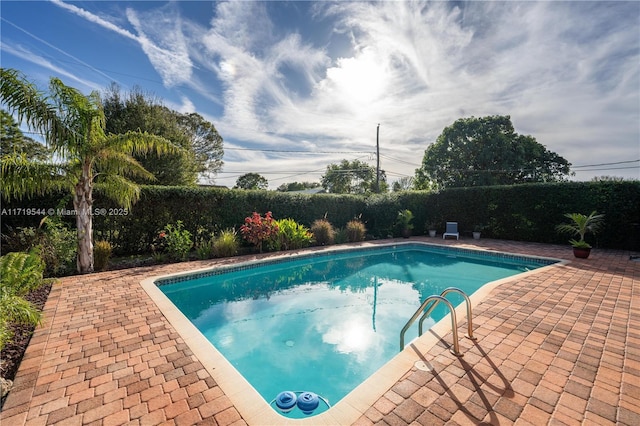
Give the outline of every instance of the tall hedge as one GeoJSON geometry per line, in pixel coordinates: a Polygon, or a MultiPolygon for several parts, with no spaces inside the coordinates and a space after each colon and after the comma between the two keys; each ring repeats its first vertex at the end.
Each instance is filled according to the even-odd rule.
{"type": "MultiPolygon", "coordinates": [[[[566,243],[568,238],[555,232],[556,225],[565,221],[564,213],[570,212],[589,213],[594,210],[605,214],[605,226],[596,237],[590,237],[590,242],[597,247],[640,250],[640,181],[622,182],[584,182],[464,188],[451,189],[437,193],[414,191],[373,195],[368,197],[350,195],[320,194],[314,195],[268,191],[251,191],[193,187],[143,187],[140,199],[127,214],[96,194],[95,210],[102,214],[94,216],[94,237],[111,241],[120,255],[147,252],[158,232],[167,224],[181,220],[189,231],[194,233],[200,228],[213,231],[240,226],[253,211],[261,213],[271,211],[276,219],[291,218],[309,227],[317,219],[325,217],[336,227],[343,227],[351,219],[359,217],[365,222],[369,238],[383,238],[394,235],[394,223],[399,210],[408,209],[414,213],[414,234],[424,234],[428,223],[437,223],[439,232],[444,231],[445,221],[456,220],[463,235],[469,235],[476,225],[483,225],[483,235],[492,238],[550,243],[566,243]]],[[[35,208],[45,210],[53,207],[57,213],[61,205],[71,209],[70,200],[62,194],[53,194],[46,197],[20,201],[3,202],[2,232],[6,233],[9,227],[26,226],[37,226],[43,216],[20,214],[18,209],[35,208]]],[[[74,216],[61,216],[70,226],[74,226],[74,216]]]]}
{"type": "Polygon", "coordinates": [[[593,244],[603,247],[638,250],[640,236],[640,182],[584,182],[485,187],[452,189],[443,192],[434,198],[438,215],[459,221],[462,231],[471,231],[475,225],[481,224],[485,226],[484,232],[486,236],[495,238],[550,243],[566,243],[567,237],[559,234],[555,231],[555,226],[566,221],[564,214],[568,212],[577,212],[587,214],[595,210],[605,215],[605,225],[598,235],[588,237],[593,244]]]}

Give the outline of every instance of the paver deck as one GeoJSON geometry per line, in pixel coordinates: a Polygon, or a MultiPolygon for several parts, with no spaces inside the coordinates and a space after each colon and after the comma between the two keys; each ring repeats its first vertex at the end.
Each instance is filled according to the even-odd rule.
{"type": "MultiPolygon", "coordinates": [[[[475,342],[463,338],[460,343],[464,358],[450,354],[451,332],[429,350],[416,354],[432,371],[411,368],[370,407],[364,407],[355,424],[406,425],[478,424],[513,425],[640,424],[640,262],[630,260],[630,252],[596,249],[588,260],[573,259],[570,247],[504,241],[463,239],[447,240],[444,244],[566,259],[569,263],[499,284],[474,309],[475,342]]],[[[60,279],[53,287],[44,310],[45,321],[34,334],[17,375],[15,385],[0,414],[0,425],[157,425],[244,425],[246,420],[139,284],[148,277],[249,259],[245,257],[121,270],[60,279]]],[[[429,242],[440,243],[444,241],[425,238],[429,242]]]]}

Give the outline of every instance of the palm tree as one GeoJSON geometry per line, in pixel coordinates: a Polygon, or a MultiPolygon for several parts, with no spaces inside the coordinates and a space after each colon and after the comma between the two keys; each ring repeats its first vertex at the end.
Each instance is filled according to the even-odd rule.
{"type": "Polygon", "coordinates": [[[140,188],[126,177],[137,176],[153,180],[153,175],[145,169],[133,158],[134,154],[179,152],[179,148],[164,138],[140,132],[128,132],[124,134],[105,134],[105,118],[99,93],[95,91],[86,96],[76,89],[65,85],[58,78],[51,78],[48,95],[40,91],[17,70],[0,68],[0,99],[12,113],[16,113],[19,121],[23,121],[32,129],[43,134],[54,155],[55,162],[44,162],[30,161],[24,156],[17,154],[3,156],[1,163],[2,180],[1,187],[3,196],[19,199],[56,190],[67,189],[71,191],[76,218],[78,241],[77,270],[81,273],[93,272],[93,238],[92,209],[94,188],[124,207],[129,208],[139,197],[140,188]]]}

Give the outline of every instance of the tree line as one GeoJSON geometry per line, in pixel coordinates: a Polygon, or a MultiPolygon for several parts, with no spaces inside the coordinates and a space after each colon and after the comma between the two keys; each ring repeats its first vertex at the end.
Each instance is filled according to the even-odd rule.
{"type": "MultiPolygon", "coordinates": [[[[462,118],[447,126],[433,144],[429,145],[424,153],[422,163],[413,176],[402,177],[389,186],[385,171],[381,169],[378,183],[378,171],[367,163],[357,160],[343,160],[339,163],[328,165],[319,185],[331,193],[364,194],[378,192],[413,190],[440,190],[446,188],[503,185],[567,181],[571,174],[569,161],[549,150],[532,136],[517,134],[509,116],[496,116],[462,118]]],[[[267,189],[268,181],[257,173],[240,176],[235,188],[248,189],[267,189]]],[[[278,191],[292,190],[287,186],[280,186],[278,191]]]]}

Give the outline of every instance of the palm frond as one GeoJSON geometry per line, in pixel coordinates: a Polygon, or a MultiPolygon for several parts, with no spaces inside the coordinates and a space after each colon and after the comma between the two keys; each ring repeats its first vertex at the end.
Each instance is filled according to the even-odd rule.
{"type": "Polygon", "coordinates": [[[129,154],[108,149],[103,149],[97,153],[94,163],[100,175],[119,174],[125,176],[137,176],[151,181],[155,179],[152,173],[146,170],[136,159],[129,155],[129,154]]]}
{"type": "Polygon", "coordinates": [[[111,174],[109,175],[104,175],[100,181],[95,184],[94,189],[117,203],[126,208],[130,208],[139,199],[140,193],[140,188],[138,185],[122,176],[111,174]]]}
{"type": "Polygon", "coordinates": [[[563,216],[570,220],[570,223],[561,224],[556,226],[556,230],[561,233],[578,236],[580,237],[578,241],[584,241],[586,233],[590,232],[596,234],[604,222],[604,214],[598,214],[594,211],[588,215],[577,213],[567,213],[563,216]]]}
{"type": "Polygon", "coordinates": [[[38,90],[36,86],[28,81],[22,72],[12,69],[0,68],[0,98],[10,112],[16,112],[19,121],[24,121],[30,128],[43,133],[47,136],[47,141],[52,133],[58,133],[60,127],[63,127],[60,119],[57,114],[56,107],[50,102],[50,98],[44,93],[38,90]]]}
{"type": "Polygon", "coordinates": [[[169,153],[178,153],[184,150],[182,148],[163,137],[143,132],[133,131],[129,131],[123,134],[113,135],[107,135],[108,146],[119,151],[127,153],[131,155],[142,155],[150,153],[162,154],[169,153]]]}
{"type": "Polygon", "coordinates": [[[19,252],[10,252],[0,258],[0,282],[2,285],[2,291],[19,296],[23,296],[31,291],[36,289],[44,283],[43,276],[45,265],[37,250],[33,250],[29,253],[19,252]]]}
{"type": "Polygon", "coordinates": [[[1,157],[1,177],[0,188],[2,192],[2,196],[7,199],[14,198],[21,200],[24,197],[29,197],[35,195],[41,195],[47,192],[70,188],[72,183],[69,180],[70,176],[62,165],[36,162],[29,161],[25,155],[21,154],[12,154],[1,157]]]}
{"type": "Polygon", "coordinates": [[[51,78],[50,86],[51,99],[55,104],[59,116],[63,118],[61,127],[56,129],[57,131],[52,139],[52,145],[56,151],[73,156],[85,156],[90,153],[98,141],[104,137],[105,118],[98,92],[93,92],[87,97],[77,89],[67,86],[57,78],[51,78]]]}

